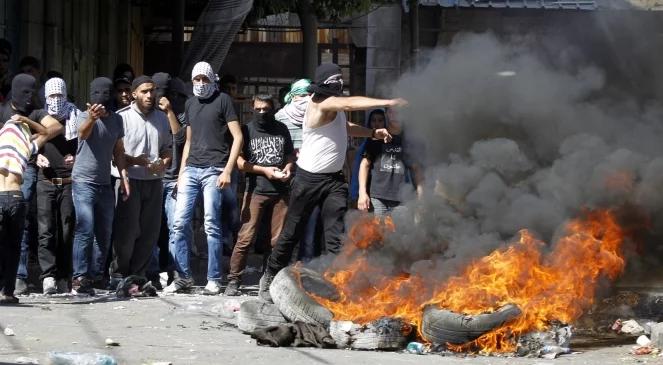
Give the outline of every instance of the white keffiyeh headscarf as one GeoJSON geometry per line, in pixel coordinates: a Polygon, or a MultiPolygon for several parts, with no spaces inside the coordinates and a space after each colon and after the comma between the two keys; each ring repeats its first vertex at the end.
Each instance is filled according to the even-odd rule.
{"type": "Polygon", "coordinates": [[[56,77],[48,80],[44,85],[46,101],[46,107],[48,114],[60,121],[66,121],[65,128],[65,139],[70,140],[76,138],[77,134],[76,121],[76,117],[78,110],[75,105],[67,100],[67,95],[66,84],[64,80],[56,77]]]}
{"type": "Polygon", "coordinates": [[[191,77],[192,81],[196,76],[202,75],[207,77],[210,81],[209,83],[197,84],[194,83],[193,88],[193,94],[197,97],[203,99],[209,98],[217,89],[217,83],[219,79],[212,69],[211,65],[207,62],[201,61],[196,64],[193,68],[191,77]]]}

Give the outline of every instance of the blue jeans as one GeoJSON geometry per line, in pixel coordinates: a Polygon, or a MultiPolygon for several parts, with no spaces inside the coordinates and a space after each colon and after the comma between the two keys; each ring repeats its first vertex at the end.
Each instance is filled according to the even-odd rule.
{"type": "Polygon", "coordinates": [[[207,237],[208,253],[208,267],[207,276],[208,280],[221,280],[222,274],[222,249],[223,245],[222,218],[222,207],[224,202],[236,195],[230,188],[220,189],[216,186],[217,177],[222,173],[222,168],[212,167],[203,168],[187,166],[180,173],[181,184],[178,189],[173,231],[173,249],[171,253],[179,275],[183,278],[191,278],[192,274],[189,266],[190,246],[192,242],[192,220],[197,196],[201,190],[203,194],[204,216],[204,229],[207,237]]]}
{"type": "Polygon", "coordinates": [[[21,189],[27,209],[21,243],[19,264],[16,277],[23,280],[27,280],[28,274],[28,270],[27,265],[30,242],[36,240],[36,219],[35,221],[36,213],[31,208],[33,204],[32,200],[35,196],[38,170],[36,166],[29,163],[23,174],[23,179],[21,189]]]}
{"type": "Polygon", "coordinates": [[[109,250],[114,214],[114,195],[111,185],[103,185],[81,182],[73,182],[72,190],[76,219],[73,248],[73,278],[83,277],[90,279],[97,280],[102,278],[107,254],[109,250]]]}

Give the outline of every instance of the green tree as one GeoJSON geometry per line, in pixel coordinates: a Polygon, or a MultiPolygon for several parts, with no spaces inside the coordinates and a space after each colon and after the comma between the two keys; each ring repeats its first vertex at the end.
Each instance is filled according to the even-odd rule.
{"type": "Polygon", "coordinates": [[[303,38],[303,75],[309,77],[313,77],[314,71],[317,65],[317,38],[318,20],[336,20],[342,17],[367,11],[374,2],[370,0],[255,0],[253,9],[251,19],[261,18],[267,15],[280,13],[288,11],[297,13],[301,23],[303,38]]]}

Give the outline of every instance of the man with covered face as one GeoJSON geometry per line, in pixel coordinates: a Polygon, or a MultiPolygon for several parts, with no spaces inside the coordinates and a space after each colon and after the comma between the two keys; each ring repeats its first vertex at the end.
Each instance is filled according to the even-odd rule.
{"type": "Polygon", "coordinates": [[[132,275],[145,276],[159,235],[161,221],[162,199],[162,180],[166,166],[170,165],[172,141],[168,119],[165,113],[157,108],[155,83],[149,76],[139,76],[132,81],[132,96],[134,100],[131,105],[117,111],[123,121],[124,133],[123,137],[131,195],[126,199],[118,200],[114,225],[113,245],[114,259],[111,265],[111,288],[122,279],[132,275]]]}
{"type": "Polygon", "coordinates": [[[179,278],[163,291],[168,292],[175,292],[189,289],[194,284],[189,266],[189,249],[192,240],[191,227],[194,207],[198,193],[202,191],[204,207],[204,228],[207,235],[208,257],[207,283],[204,294],[220,294],[222,272],[221,267],[223,236],[221,225],[221,213],[225,194],[235,195],[230,188],[232,174],[243,143],[242,133],[230,96],[219,91],[216,86],[217,77],[208,62],[199,62],[192,68],[193,97],[186,101],[185,112],[188,123],[186,140],[182,156],[182,163],[177,186],[178,190],[175,214],[173,256],[179,278]]]}
{"type": "Polygon", "coordinates": [[[94,295],[93,281],[102,279],[103,271],[110,242],[114,211],[114,194],[111,186],[110,175],[111,161],[114,161],[121,175],[122,200],[130,196],[129,176],[126,169],[123,141],[124,131],[122,118],[118,114],[111,112],[113,84],[109,78],[101,77],[93,80],[90,85],[90,98],[87,110],[77,116],[78,136],[79,141],[72,176],[72,191],[76,217],[75,231],[74,236],[72,293],[94,295]]]}
{"type": "Polygon", "coordinates": [[[400,106],[408,103],[402,99],[377,99],[357,96],[353,97],[342,97],[343,83],[341,70],[338,65],[331,63],[321,64],[316,70],[314,82],[307,88],[311,95],[305,111],[302,133],[302,144],[297,162],[297,172],[291,186],[291,200],[283,228],[275,246],[270,255],[264,275],[260,280],[259,296],[266,301],[271,301],[269,288],[276,273],[289,264],[295,246],[302,238],[308,218],[316,205],[321,205],[321,218],[323,223],[325,244],[328,252],[335,254],[341,251],[344,228],[344,217],[347,210],[348,188],[342,171],[345,161],[348,136],[369,137],[387,142],[392,139],[386,128],[370,129],[348,122],[345,115],[346,111],[364,110],[389,106],[400,106]]]}
{"type": "MultiPolygon", "coordinates": [[[[16,114],[27,118],[43,125],[47,128],[49,139],[62,132],[61,124],[43,109],[37,108],[37,81],[33,76],[26,74],[18,74],[12,80],[12,88],[11,97],[0,109],[0,125],[16,114]]],[[[28,272],[27,267],[29,243],[34,237],[36,230],[35,212],[27,213],[21,243],[21,252],[18,270],[16,276],[15,295],[27,294],[27,280],[28,272]]],[[[30,158],[22,175],[21,192],[29,208],[36,192],[37,175],[36,154],[30,158]]]]}
{"type": "Polygon", "coordinates": [[[72,180],[71,175],[76,153],[78,142],[76,119],[80,112],[74,104],[67,101],[67,92],[65,80],[56,77],[48,80],[45,84],[46,109],[48,113],[58,121],[63,129],[63,133],[59,134],[45,144],[41,153],[37,158],[39,168],[37,187],[38,253],[39,263],[42,271],[41,280],[44,294],[54,294],[58,292],[69,292],[68,283],[71,273],[71,266],[72,246],[75,217],[72,196],[72,180]]]}
{"type": "Polygon", "coordinates": [[[247,174],[247,187],[243,201],[241,215],[242,225],[230,261],[230,271],[228,277],[229,282],[224,294],[231,296],[240,295],[241,276],[246,264],[249,249],[256,236],[258,226],[264,215],[271,216],[271,234],[270,247],[275,243],[282,228],[287,209],[289,190],[288,182],[292,176],[294,160],[294,152],[293,143],[288,129],[284,124],[277,122],[274,116],[274,102],[270,95],[256,95],[253,101],[253,119],[242,128],[245,143],[242,154],[238,159],[238,168],[247,174]]]}

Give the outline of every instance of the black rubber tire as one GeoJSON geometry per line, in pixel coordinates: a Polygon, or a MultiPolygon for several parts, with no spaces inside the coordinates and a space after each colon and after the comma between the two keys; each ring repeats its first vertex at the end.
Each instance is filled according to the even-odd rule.
{"type": "Polygon", "coordinates": [[[425,339],[435,344],[463,344],[474,340],[486,333],[501,326],[505,323],[518,317],[522,312],[516,305],[508,304],[495,311],[496,312],[477,315],[467,315],[461,314],[447,310],[438,309],[433,306],[427,306],[424,310],[422,322],[422,334],[425,339]]]}
{"type": "MultiPolygon", "coordinates": [[[[292,266],[283,269],[274,277],[269,290],[273,301],[284,316],[292,322],[301,321],[308,323],[320,324],[327,328],[333,317],[332,312],[320,304],[307,294],[306,290],[301,286],[292,266]]],[[[302,283],[309,291],[313,290],[316,294],[333,298],[338,295],[332,285],[325,280],[320,274],[312,270],[300,267],[298,270],[302,283]]]]}
{"type": "Polygon", "coordinates": [[[248,300],[240,304],[240,310],[237,317],[237,325],[240,330],[244,332],[253,332],[255,329],[264,327],[275,326],[288,323],[287,319],[283,316],[276,305],[265,302],[261,300],[248,300]]]}

